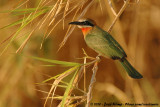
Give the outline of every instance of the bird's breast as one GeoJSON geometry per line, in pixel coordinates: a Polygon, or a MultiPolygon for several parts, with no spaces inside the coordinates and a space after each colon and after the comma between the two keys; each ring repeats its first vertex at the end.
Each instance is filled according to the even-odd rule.
{"type": "Polygon", "coordinates": [[[85,37],[89,32],[92,28],[93,27],[84,27],[86,28],[81,28],[82,32],[84,36],[84,39],[85,37]]]}

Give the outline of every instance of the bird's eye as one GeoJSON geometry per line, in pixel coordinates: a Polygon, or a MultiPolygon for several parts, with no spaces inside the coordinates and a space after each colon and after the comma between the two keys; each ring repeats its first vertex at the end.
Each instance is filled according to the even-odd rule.
{"type": "Polygon", "coordinates": [[[84,22],[86,25],[90,23],[87,21],[84,22]]]}
{"type": "Polygon", "coordinates": [[[83,24],[85,25],[89,25],[91,24],[87,21],[84,21],[83,24]]]}
{"type": "Polygon", "coordinates": [[[95,26],[93,24],[88,21],[84,21],[84,25],[95,26]]]}

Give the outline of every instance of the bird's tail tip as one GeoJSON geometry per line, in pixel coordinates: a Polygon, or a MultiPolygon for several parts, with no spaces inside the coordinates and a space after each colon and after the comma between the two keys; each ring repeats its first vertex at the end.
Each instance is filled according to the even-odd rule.
{"type": "Polygon", "coordinates": [[[120,62],[124,68],[127,72],[129,76],[135,79],[140,79],[144,77],[130,64],[127,60],[127,59],[122,60],[124,61],[120,61],[120,62]]]}
{"type": "Polygon", "coordinates": [[[131,74],[133,75],[128,75],[135,79],[140,79],[144,77],[139,73],[136,71],[137,72],[136,75],[131,74]]]}

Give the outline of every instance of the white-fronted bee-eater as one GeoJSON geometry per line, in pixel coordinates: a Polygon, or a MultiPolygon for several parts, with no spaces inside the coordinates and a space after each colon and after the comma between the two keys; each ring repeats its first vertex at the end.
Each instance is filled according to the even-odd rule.
{"type": "Polygon", "coordinates": [[[85,41],[88,46],[95,51],[100,55],[106,57],[106,58],[110,58],[114,60],[118,60],[127,72],[130,77],[137,79],[143,78],[143,76],[130,64],[126,58],[127,56],[125,52],[118,42],[112,37],[109,33],[102,29],[98,26],[96,24],[93,20],[89,19],[81,19],[81,20],[68,23],[71,24],[76,25],[81,29],[84,36],[85,41]]]}

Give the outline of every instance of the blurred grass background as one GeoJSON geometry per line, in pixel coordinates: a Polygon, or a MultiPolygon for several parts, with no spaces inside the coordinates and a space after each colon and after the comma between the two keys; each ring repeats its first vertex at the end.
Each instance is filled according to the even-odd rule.
{"type": "MultiPolygon", "coordinates": [[[[128,77],[118,65],[113,60],[102,58],[99,67],[96,78],[96,82],[93,93],[93,98],[91,102],[119,102],[126,103],[130,102],[143,103],[160,103],[160,38],[160,2],[155,0],[141,0],[136,4],[134,0],[130,3],[113,28],[111,33],[122,46],[128,55],[128,59],[141,74],[143,74],[144,78],[140,80],[135,80],[128,77]]],[[[83,60],[77,59],[84,56],[82,49],[83,47],[88,55],[95,57],[97,54],[86,46],[81,31],[76,27],[73,32],[62,49],[57,54],[57,51],[69,26],[68,24],[72,19],[75,14],[77,8],[72,11],[65,18],[63,27],[63,21],[60,22],[51,33],[48,38],[44,42],[41,50],[40,47],[43,37],[48,30],[46,29],[52,29],[56,22],[62,19],[65,7],[68,0],[62,1],[62,8],[55,18],[55,22],[50,26],[48,26],[47,19],[41,29],[36,29],[27,43],[25,47],[20,53],[24,55],[15,54],[15,52],[24,41],[29,33],[35,28],[37,23],[41,20],[44,14],[35,19],[34,21],[23,29],[0,58],[0,107],[43,107],[44,99],[48,94],[40,91],[48,92],[50,87],[47,85],[36,85],[36,83],[43,81],[49,77],[56,75],[63,72],[64,68],[59,67],[43,67],[41,63],[25,56],[26,55],[43,57],[53,59],[83,63],[83,60]]],[[[98,25],[107,31],[115,16],[112,13],[107,0],[95,0],[92,5],[87,11],[84,17],[90,18],[96,21],[98,25]]],[[[0,28],[12,23],[24,17],[24,14],[20,15],[14,14],[13,10],[25,1],[21,0],[0,0],[0,28]],[[7,12],[3,11],[11,10],[7,12]]],[[[0,50],[1,52],[10,41],[6,39],[18,30],[19,25],[18,25],[0,30],[0,50]],[[5,40],[7,42],[2,43],[5,40]]],[[[28,1],[24,4],[18,8],[22,9],[31,8],[36,8],[40,2],[39,0],[28,1]]],[[[117,13],[123,4],[123,0],[113,0],[113,6],[117,13]]],[[[77,6],[85,0],[70,0],[69,9],[68,11],[77,5],[77,6]]],[[[89,85],[91,74],[92,74],[91,67],[89,67],[87,73],[87,86],[89,85]]],[[[92,1],[89,0],[84,2],[84,6],[78,11],[77,15],[81,14],[82,10],[92,1]]],[[[51,0],[45,5],[53,7],[56,4],[57,0],[51,0]]],[[[64,90],[58,87],[56,94],[62,95],[64,90]]],[[[55,100],[53,105],[56,105],[60,102],[55,100]]],[[[83,82],[80,82],[79,87],[83,87],[83,82]]]]}

